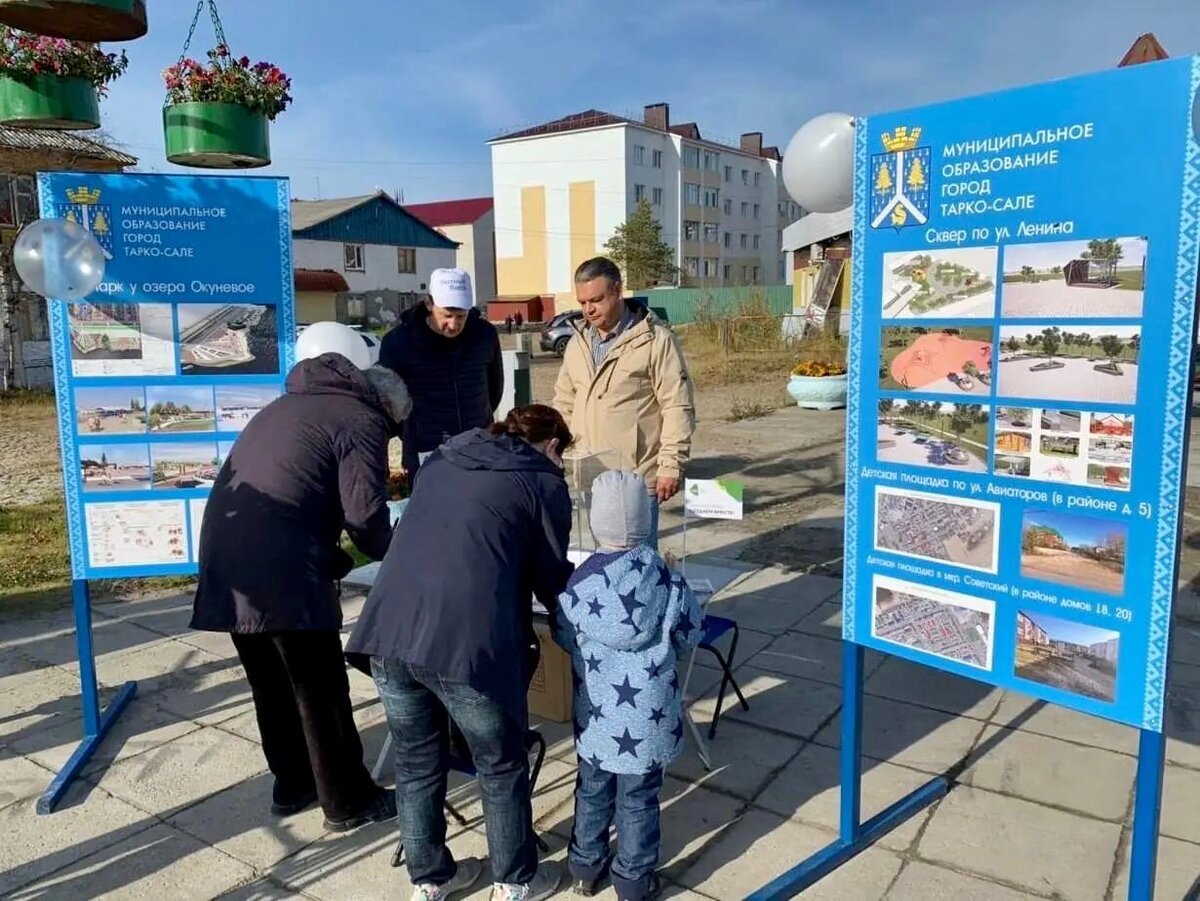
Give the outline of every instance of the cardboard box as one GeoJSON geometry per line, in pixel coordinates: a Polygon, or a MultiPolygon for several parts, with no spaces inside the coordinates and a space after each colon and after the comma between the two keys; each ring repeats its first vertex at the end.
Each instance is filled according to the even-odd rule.
{"type": "Polygon", "coordinates": [[[547,624],[535,623],[534,630],[541,647],[540,660],[531,682],[528,694],[528,707],[531,715],[553,722],[562,723],[570,722],[572,715],[572,689],[571,664],[569,656],[554,643],[547,624]]]}

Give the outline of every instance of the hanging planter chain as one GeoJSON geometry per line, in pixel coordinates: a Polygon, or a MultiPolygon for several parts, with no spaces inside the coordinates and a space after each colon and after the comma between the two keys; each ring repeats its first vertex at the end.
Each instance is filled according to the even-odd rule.
{"type": "Polygon", "coordinates": [[[207,6],[213,26],[217,44],[228,46],[227,40],[215,1],[216,0],[198,0],[197,6],[180,58],[180,63],[185,60],[201,16],[207,6]]]}

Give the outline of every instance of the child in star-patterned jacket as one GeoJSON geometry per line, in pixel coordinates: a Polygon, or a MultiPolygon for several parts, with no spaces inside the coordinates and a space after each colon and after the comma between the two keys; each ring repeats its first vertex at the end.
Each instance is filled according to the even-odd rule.
{"type": "Polygon", "coordinates": [[[639,901],[656,896],[660,829],[659,799],[666,766],[680,754],[683,742],[683,703],[676,662],[696,645],[700,636],[701,612],[694,594],[680,576],[670,570],[660,555],[645,544],[650,534],[650,498],[643,478],[635,473],[608,471],[593,482],[590,522],[599,550],[576,570],[559,602],[555,620],[555,640],[572,656],[575,740],[579,763],[569,864],[577,894],[591,895],[607,872],[621,901],[639,901]],[[609,830],[615,818],[618,852],[613,858],[609,844],[609,830]]]}

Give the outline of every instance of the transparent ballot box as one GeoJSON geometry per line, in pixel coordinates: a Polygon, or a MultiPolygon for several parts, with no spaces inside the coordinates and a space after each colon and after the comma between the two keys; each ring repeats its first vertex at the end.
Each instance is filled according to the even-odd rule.
{"type": "Polygon", "coordinates": [[[633,469],[633,464],[622,453],[609,449],[604,450],[576,449],[572,448],[563,455],[564,473],[571,497],[573,522],[570,544],[572,562],[578,563],[596,550],[596,542],[590,528],[590,510],[592,483],[602,473],[608,470],[633,469]]]}

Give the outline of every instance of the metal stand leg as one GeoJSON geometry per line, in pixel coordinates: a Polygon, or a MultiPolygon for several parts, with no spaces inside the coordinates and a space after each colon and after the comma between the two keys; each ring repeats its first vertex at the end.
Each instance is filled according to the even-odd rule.
{"type": "Polygon", "coordinates": [[[1152,901],[1155,886],[1159,824],[1164,772],[1166,739],[1165,734],[1142,729],[1140,733],[1135,793],[1128,901],[1152,901]]]}
{"type": "Polygon", "coordinates": [[[137,683],[132,681],[126,683],[106,709],[101,712],[95,665],[89,588],[86,580],[73,580],[72,593],[81,684],[81,695],[84,719],[84,738],[67,762],[37,802],[37,814],[50,814],[54,810],[121,713],[136,693],[137,683]]]}
{"type": "Polygon", "coordinates": [[[928,805],[945,795],[949,785],[945,777],[937,777],[865,823],[861,823],[861,764],[862,708],[864,647],[847,641],[843,653],[843,696],[840,770],[841,788],[839,839],[748,897],[746,901],[780,901],[794,897],[864,850],[928,805]]]}

